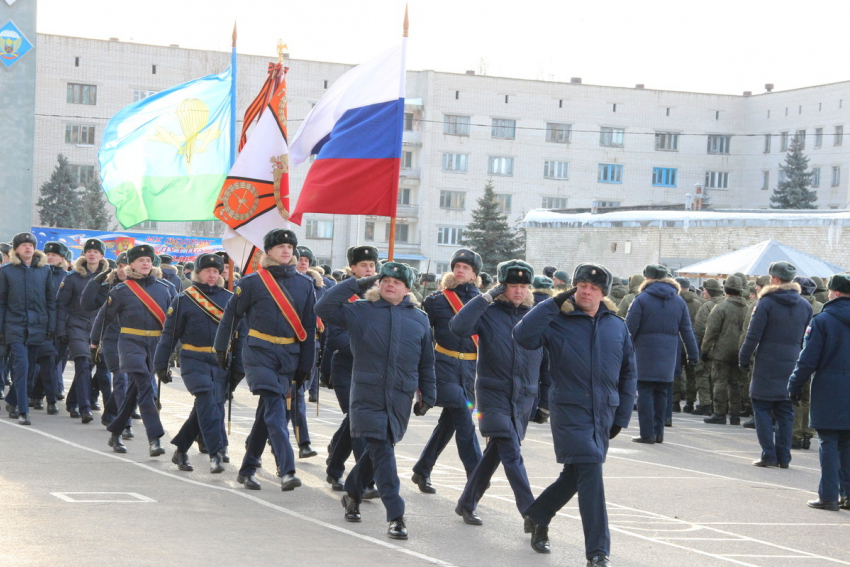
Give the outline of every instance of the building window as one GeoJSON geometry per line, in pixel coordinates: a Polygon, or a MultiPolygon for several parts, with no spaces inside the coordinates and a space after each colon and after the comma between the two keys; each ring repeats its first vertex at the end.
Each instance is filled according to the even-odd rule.
{"type": "Polygon", "coordinates": [[[784,152],[788,152],[789,140],[789,133],[787,132],[781,132],[780,134],[781,140],[780,151],[784,152]]]}
{"type": "Polygon", "coordinates": [[[440,207],[446,209],[465,210],[465,192],[459,191],[440,191],[440,207]]]}
{"type": "Polygon", "coordinates": [[[721,172],[707,171],[705,175],[705,185],[707,188],[722,189],[728,189],[728,172],[721,172]]]}
{"type": "Polygon", "coordinates": [[[508,214],[511,212],[512,198],[511,194],[495,194],[495,201],[499,209],[500,213],[504,214],[508,214]]]}
{"type": "Polygon", "coordinates": [[[814,148],[821,148],[822,146],[823,134],[823,128],[816,128],[815,133],[814,148]]]}
{"type": "Polygon", "coordinates": [[[469,136],[470,124],[470,116],[448,115],[444,115],[444,134],[448,135],[465,136],[469,136]]]}
{"type": "Polygon", "coordinates": [[[438,244],[443,245],[452,245],[456,246],[460,244],[462,237],[463,227],[438,227],[438,244]]]}
{"type": "Polygon", "coordinates": [[[832,179],[831,186],[835,187],[839,186],[840,182],[840,166],[832,166],[832,179]]]}
{"type": "Polygon", "coordinates": [[[804,129],[800,130],[797,130],[795,136],[800,145],[800,150],[805,149],[805,146],[806,130],[804,129]]]}
{"type": "MultiPolygon", "coordinates": [[[[395,238],[395,242],[404,243],[408,242],[409,230],[409,225],[407,224],[397,223],[396,226],[395,238]]],[[[387,223],[385,226],[385,241],[389,243],[390,235],[391,223],[387,223]]]]}
{"type": "Polygon", "coordinates": [[[731,136],[725,135],[708,135],[707,149],[707,153],[712,154],[730,154],[730,146],[731,136]]]}
{"type": "Polygon", "coordinates": [[[622,183],[623,167],[622,165],[610,164],[599,164],[598,169],[598,182],[609,183],[622,183]]]}
{"type": "Polygon", "coordinates": [[[843,142],[843,126],[836,126],[834,134],[834,146],[841,146],[843,142]]]}
{"type": "Polygon", "coordinates": [[[764,137],[764,153],[770,153],[771,149],[771,143],[772,135],[770,134],[765,134],[764,137]]]}
{"type": "Polygon", "coordinates": [[[514,157],[496,156],[490,156],[488,164],[488,173],[492,175],[513,176],[514,157]]]}
{"type": "Polygon", "coordinates": [[[820,167],[815,167],[817,168],[812,168],[811,173],[811,187],[816,188],[820,186],[820,177],[821,171],[820,167]]]}
{"type": "Polygon", "coordinates": [[[413,113],[409,112],[404,112],[404,131],[413,131],[413,113]]]}
{"type": "Polygon", "coordinates": [[[365,241],[374,241],[375,231],[375,222],[371,221],[367,221],[365,224],[364,237],[365,241]]]}
{"type": "Polygon", "coordinates": [[[406,168],[412,168],[412,161],[413,151],[403,151],[401,161],[401,167],[406,168]]]}
{"type": "Polygon", "coordinates": [[[137,102],[144,99],[149,97],[159,92],[159,91],[155,90],[133,89],[133,102],[137,102]]]}
{"type": "Polygon", "coordinates": [[[91,105],[96,105],[97,91],[97,86],[95,85],[80,84],[68,83],[66,99],[67,103],[91,105]]]}
{"type": "Polygon", "coordinates": [[[653,168],[653,173],[652,182],[653,186],[673,187],[677,187],[677,169],[673,168],[653,168]]]}
{"type": "Polygon", "coordinates": [[[655,149],[659,151],[678,151],[678,133],[664,132],[656,132],[655,137],[655,149]]]}
{"type": "Polygon", "coordinates": [[[319,220],[307,220],[306,225],[306,238],[317,239],[331,239],[333,236],[333,221],[319,220]]]}
{"type": "Polygon", "coordinates": [[[544,162],[544,177],[552,179],[568,179],[568,162],[562,161],[547,161],[544,162]]]}
{"type": "Polygon", "coordinates": [[[763,180],[761,189],[763,190],[767,190],[769,189],[770,177],[770,172],[768,171],[763,171],[763,180]]]}
{"type": "Polygon", "coordinates": [[[546,141],[548,142],[569,144],[571,140],[571,124],[557,123],[546,123],[546,141]]]}
{"type": "Polygon", "coordinates": [[[400,205],[411,205],[411,188],[398,188],[398,198],[397,203],[400,205]]]}
{"type": "Polygon", "coordinates": [[[602,127],[600,131],[600,146],[615,147],[623,147],[624,143],[624,129],[607,127],[602,127]]]}
{"type": "Polygon", "coordinates": [[[73,181],[79,186],[87,185],[94,180],[95,174],[95,166],[90,165],[70,164],[71,173],[73,181]]]}
{"type": "Polygon", "coordinates": [[[493,118],[492,123],[491,134],[492,138],[507,139],[515,139],[516,121],[508,119],[497,119],[493,118]]]}
{"type": "Polygon", "coordinates": [[[442,167],[443,171],[458,172],[468,172],[468,154],[456,154],[444,153],[442,156],[442,167]]]}
{"type": "Polygon", "coordinates": [[[603,201],[597,200],[596,203],[598,208],[609,208],[618,207],[622,204],[621,203],[620,201],[603,201]]]}
{"type": "Polygon", "coordinates": [[[436,262],[436,275],[440,277],[443,273],[451,271],[450,262],[436,262]]]}
{"type": "Polygon", "coordinates": [[[75,124],[66,124],[65,135],[65,142],[68,143],[82,145],[95,145],[95,126],[75,124]]]}
{"type": "Polygon", "coordinates": [[[787,180],[787,172],[781,167],[780,166],[778,177],[778,183],[781,184],[785,183],[787,180]]]}
{"type": "Polygon", "coordinates": [[[134,226],[133,228],[148,230],[153,230],[157,229],[157,221],[144,221],[134,226]]]}
{"type": "Polygon", "coordinates": [[[542,197],[542,208],[547,209],[562,209],[567,208],[568,199],[564,197],[542,197]]]}

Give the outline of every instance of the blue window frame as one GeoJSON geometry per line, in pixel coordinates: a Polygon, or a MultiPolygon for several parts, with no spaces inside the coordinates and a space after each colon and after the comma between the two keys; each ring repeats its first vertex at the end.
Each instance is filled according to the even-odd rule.
{"type": "Polygon", "coordinates": [[[677,169],[671,168],[653,168],[653,175],[652,182],[653,186],[673,187],[677,187],[677,169]]]}
{"type": "Polygon", "coordinates": [[[598,182],[607,183],[614,183],[618,184],[622,183],[623,166],[614,164],[599,164],[598,169],[598,182]]]}

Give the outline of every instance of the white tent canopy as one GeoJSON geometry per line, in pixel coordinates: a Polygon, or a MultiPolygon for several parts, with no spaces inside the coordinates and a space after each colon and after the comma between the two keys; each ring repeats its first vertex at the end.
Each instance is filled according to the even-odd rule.
{"type": "Polygon", "coordinates": [[[770,263],[778,261],[787,261],[797,267],[797,274],[803,276],[814,276],[826,278],[833,274],[842,272],[846,269],[781,243],[774,240],[767,240],[758,244],[696,263],[679,269],[677,273],[681,276],[701,278],[712,277],[724,277],[737,272],[752,276],[767,275],[770,263]]]}

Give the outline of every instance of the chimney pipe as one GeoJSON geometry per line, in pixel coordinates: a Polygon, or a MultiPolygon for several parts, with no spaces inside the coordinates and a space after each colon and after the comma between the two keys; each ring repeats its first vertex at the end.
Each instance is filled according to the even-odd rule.
{"type": "Polygon", "coordinates": [[[582,84],[582,78],[580,77],[573,77],[570,79],[570,83],[575,84],[582,84]]]}
{"type": "Polygon", "coordinates": [[[743,94],[743,96],[752,96],[752,91],[744,91],[743,94]]]}
{"type": "Polygon", "coordinates": [[[467,70],[466,73],[466,75],[474,75],[477,73],[473,70],[467,70]]]}
{"type": "Polygon", "coordinates": [[[765,86],[765,90],[768,92],[772,92],[772,91],[774,88],[774,84],[770,83],[766,83],[765,86]]]}
{"type": "Polygon", "coordinates": [[[636,84],[635,87],[635,89],[637,89],[641,90],[645,88],[645,85],[643,84],[636,84]]]}

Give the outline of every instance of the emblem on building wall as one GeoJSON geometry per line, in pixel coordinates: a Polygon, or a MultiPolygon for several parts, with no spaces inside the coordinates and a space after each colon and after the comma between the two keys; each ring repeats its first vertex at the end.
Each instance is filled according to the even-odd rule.
{"type": "Polygon", "coordinates": [[[15,64],[20,58],[33,49],[33,45],[24,35],[14,23],[10,20],[0,28],[0,61],[8,68],[15,64]]]}

